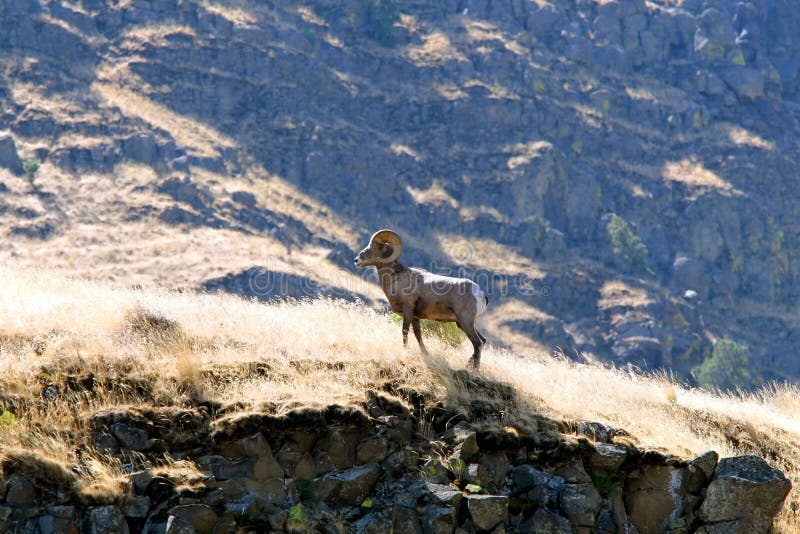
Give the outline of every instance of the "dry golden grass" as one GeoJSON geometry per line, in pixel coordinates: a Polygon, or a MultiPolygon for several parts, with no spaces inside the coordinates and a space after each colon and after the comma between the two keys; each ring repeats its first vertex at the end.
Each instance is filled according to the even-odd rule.
{"type": "Polygon", "coordinates": [[[749,146],[755,148],[771,151],[775,150],[775,144],[746,129],[733,125],[723,125],[723,128],[728,129],[728,137],[731,142],[738,146],[749,146]]]}
{"type": "Polygon", "coordinates": [[[637,308],[646,306],[654,302],[653,298],[644,289],[635,287],[628,284],[621,280],[611,280],[604,283],[600,290],[600,294],[601,298],[598,302],[598,308],[603,309],[610,308],[619,306],[624,307],[632,307],[637,308]]]}
{"type": "MultiPolygon", "coordinates": [[[[118,165],[111,174],[89,173],[75,175],[45,161],[37,174],[37,185],[59,197],[71,199],[61,205],[65,219],[70,222],[68,231],[55,233],[48,241],[14,239],[0,249],[0,262],[28,268],[46,268],[68,275],[87,275],[94,279],[177,288],[197,288],[203,281],[257,266],[301,276],[312,274],[321,284],[349,288],[370,298],[380,298],[380,290],[372,284],[365,284],[359,274],[335,264],[326,258],[328,250],[301,243],[288,247],[280,235],[251,235],[233,230],[222,230],[200,226],[194,227],[172,226],[159,222],[158,213],[176,202],[153,191],[160,179],[150,166],[128,163],[118,165]],[[132,212],[144,213],[138,221],[127,219],[132,212]]],[[[243,190],[253,192],[259,205],[281,207],[281,212],[300,221],[313,233],[342,241],[352,248],[364,245],[356,242],[355,231],[327,207],[286,181],[270,175],[260,168],[254,168],[236,178],[226,179],[201,169],[194,169],[192,175],[195,182],[210,189],[215,198],[228,199],[233,192],[243,190]]],[[[23,194],[31,188],[26,180],[0,169],[0,177],[14,193],[16,205],[41,213],[47,212],[47,208],[37,196],[23,194]]]]}
{"type": "Polygon", "coordinates": [[[464,83],[464,88],[472,88],[479,87],[485,89],[489,94],[489,99],[500,100],[518,100],[521,98],[514,91],[504,86],[494,83],[490,83],[477,79],[471,79],[464,83]]]}
{"type": "Polygon", "coordinates": [[[467,98],[468,94],[464,91],[457,84],[450,82],[446,82],[444,83],[437,84],[433,87],[438,95],[446,100],[451,101],[467,98]]]}
{"type": "Polygon", "coordinates": [[[677,112],[685,111],[688,107],[689,98],[686,92],[676,88],[673,86],[650,79],[643,78],[638,80],[637,86],[629,86],[624,89],[628,97],[635,100],[642,100],[657,105],[666,106],[677,112]]]}
{"type": "Polygon", "coordinates": [[[548,151],[552,149],[552,144],[546,141],[533,141],[528,143],[520,143],[507,147],[506,150],[514,155],[508,159],[507,165],[510,170],[530,164],[533,160],[538,158],[548,151]]]}
{"type": "Polygon", "coordinates": [[[172,36],[181,35],[193,38],[197,36],[196,32],[190,27],[185,25],[171,24],[150,24],[133,27],[123,33],[121,47],[133,51],[146,44],[152,46],[162,47],[168,44],[167,38],[172,36]]]}
{"type": "Polygon", "coordinates": [[[458,202],[449,194],[438,180],[434,180],[427,189],[417,189],[407,185],[406,189],[416,204],[429,205],[446,205],[453,209],[458,209],[458,202]]]}
{"type": "Polygon", "coordinates": [[[526,55],[527,50],[516,42],[508,37],[495,25],[485,21],[477,21],[465,18],[464,25],[468,38],[471,43],[488,42],[497,41],[505,48],[515,54],[522,56],[526,55]]]}
{"type": "MultiPolygon", "coordinates": [[[[495,264],[497,258],[503,258],[503,262],[493,269],[492,273],[509,277],[508,282],[512,282],[511,277],[519,276],[521,272],[531,280],[542,279],[547,275],[542,263],[527,258],[516,252],[512,248],[489,239],[478,238],[468,239],[456,234],[437,233],[433,238],[444,256],[448,265],[476,267],[495,264]]],[[[415,245],[419,248],[425,247],[425,243],[419,243],[415,245]]]]}
{"type": "MultiPolygon", "coordinates": [[[[46,271],[26,271],[0,267],[0,377],[0,392],[21,399],[41,399],[41,373],[54,372],[66,362],[88,372],[148,377],[153,386],[152,398],[167,399],[177,405],[190,403],[194,394],[220,402],[288,409],[297,405],[363,402],[367,391],[389,382],[442,398],[468,399],[471,390],[448,381],[444,370],[464,368],[470,349],[466,344],[455,348],[436,338],[426,342],[433,356],[423,361],[416,348],[402,349],[398,325],[386,316],[357,305],[324,300],[259,304],[228,296],[170,292],[161,289],[137,290],[65,278],[46,271]],[[267,372],[251,372],[260,365],[267,372]]],[[[664,376],[652,376],[595,365],[584,365],[542,353],[521,355],[489,346],[484,352],[482,375],[512,385],[524,409],[557,420],[598,420],[629,431],[640,448],[657,447],[687,458],[713,448],[723,456],[752,452],[783,469],[796,485],[800,482],[800,391],[795,387],[773,385],[752,395],[729,395],[689,388],[664,376]]],[[[50,402],[35,402],[12,423],[0,426],[1,462],[44,462],[58,475],[60,465],[80,465],[79,474],[63,482],[80,488],[87,501],[113,500],[123,493],[124,485],[117,465],[103,457],[76,458],[76,447],[87,440],[86,418],[95,410],[134,403],[130,393],[119,387],[93,397],[75,396],[50,402]],[[39,451],[34,460],[24,451],[39,451]]],[[[777,532],[797,532],[799,498],[794,490],[777,524],[777,532]]],[[[521,414],[509,414],[508,425],[520,422],[521,414]]],[[[179,472],[181,465],[164,467],[179,472]]],[[[192,484],[193,472],[184,476],[192,484]]]]}
{"type": "Polygon", "coordinates": [[[423,36],[421,45],[411,45],[407,47],[406,54],[408,59],[415,65],[421,67],[432,67],[439,66],[449,61],[466,61],[466,58],[457,49],[452,43],[447,35],[443,32],[435,31],[423,36]]]}
{"type": "Polygon", "coordinates": [[[202,4],[208,12],[222,17],[235,25],[244,27],[256,24],[258,21],[258,16],[243,2],[224,2],[208,0],[203,0],[202,4]]]}
{"type": "Polygon", "coordinates": [[[219,147],[232,147],[236,144],[231,138],[217,131],[206,124],[187,116],[179,114],[143,94],[112,83],[98,82],[92,84],[92,90],[105,100],[109,105],[116,106],[126,116],[140,119],[153,126],[168,132],[172,137],[192,154],[205,157],[219,157],[219,147]]]}
{"type": "Polygon", "coordinates": [[[684,159],[676,162],[669,162],[664,165],[662,169],[662,175],[664,180],[678,182],[683,184],[695,190],[710,189],[715,191],[725,196],[738,195],[742,195],[742,192],[732,186],[733,185],[712,171],[706,168],[699,162],[688,159],[684,159]]]}

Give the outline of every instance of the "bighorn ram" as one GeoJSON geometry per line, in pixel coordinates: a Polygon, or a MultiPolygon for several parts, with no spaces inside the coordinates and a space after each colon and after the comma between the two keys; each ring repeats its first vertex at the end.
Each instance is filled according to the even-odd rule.
{"type": "Polygon", "coordinates": [[[413,331],[423,353],[428,354],[421,335],[420,318],[444,322],[455,322],[466,334],[475,348],[469,364],[477,369],[480,363],[481,349],[486,340],[475,326],[478,316],[486,310],[488,298],[475,282],[468,279],[443,276],[431,273],[422,269],[405,267],[397,261],[402,251],[402,243],[398,234],[391,230],[381,230],[372,235],[368,246],[353,259],[356,267],[376,266],[381,286],[394,312],[403,315],[402,331],[404,346],[407,346],[409,325],[413,326],[413,331]]]}

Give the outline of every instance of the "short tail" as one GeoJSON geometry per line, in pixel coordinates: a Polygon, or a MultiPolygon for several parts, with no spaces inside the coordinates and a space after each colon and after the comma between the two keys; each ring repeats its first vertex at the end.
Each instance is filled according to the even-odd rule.
{"type": "Polygon", "coordinates": [[[473,293],[476,303],[476,316],[478,316],[485,312],[488,304],[488,296],[481,289],[474,285],[473,293]]]}

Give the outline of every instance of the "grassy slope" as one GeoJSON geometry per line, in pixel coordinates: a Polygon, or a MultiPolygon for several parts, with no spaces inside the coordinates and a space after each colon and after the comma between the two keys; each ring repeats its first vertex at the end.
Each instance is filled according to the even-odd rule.
{"type": "MultiPolygon", "coordinates": [[[[107,494],[110,499],[126,487],[119,468],[98,455],[76,454],[76,449],[88,441],[87,417],[99,409],[146,403],[188,405],[200,398],[255,408],[268,404],[279,411],[299,405],[359,402],[369,389],[388,380],[456,402],[471,394],[442,379],[441,368],[462,368],[467,361],[469,346],[452,347],[441,340],[428,341],[434,357],[424,362],[415,347],[403,351],[396,322],[358,305],[324,301],[306,301],[263,305],[227,296],[172,293],[161,289],[135,290],[64,278],[46,271],[20,271],[0,266],[0,402],[17,406],[17,421],[0,425],[0,448],[7,455],[23,455],[26,450],[42,450],[58,464],[82,464],[77,485],[85,495],[107,494]],[[151,387],[149,395],[138,395],[123,387],[108,387],[95,396],[57,394],[49,400],[46,387],[57,375],[84,371],[101,376],[144,378],[151,387]],[[267,365],[269,373],[252,373],[253,364],[267,365]]],[[[800,481],[800,393],[796,387],[773,387],[745,397],[688,389],[664,376],[649,376],[597,366],[580,365],[545,354],[517,354],[489,347],[485,352],[482,374],[512,384],[526,409],[554,419],[601,421],[630,431],[639,447],[657,447],[687,458],[713,448],[723,456],[754,452],[785,471],[797,488],[800,481]]],[[[780,519],[781,532],[797,532],[799,497],[795,488],[780,519]]],[[[509,424],[522,424],[525,413],[508,413],[509,424]]]]}

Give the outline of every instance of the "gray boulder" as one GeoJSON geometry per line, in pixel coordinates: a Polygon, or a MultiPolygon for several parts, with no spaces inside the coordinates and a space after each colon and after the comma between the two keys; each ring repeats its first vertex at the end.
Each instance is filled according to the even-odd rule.
{"type": "MultiPolygon", "coordinates": [[[[48,508],[47,515],[39,517],[38,522],[39,530],[43,533],[61,533],[78,532],[78,525],[76,521],[75,506],[68,506],[60,505],[48,508]]],[[[0,523],[0,530],[2,527],[2,523],[0,523]]]]}
{"type": "Polygon", "coordinates": [[[697,494],[708,485],[714,474],[718,460],[718,454],[714,451],[709,451],[699,456],[687,464],[687,476],[685,484],[685,488],[687,492],[697,494]]]}
{"type": "Polygon", "coordinates": [[[682,292],[686,290],[693,290],[697,292],[698,296],[701,300],[707,299],[709,294],[711,281],[703,262],[684,256],[680,256],[675,259],[672,268],[672,283],[674,287],[682,292]]]}
{"type": "Polygon", "coordinates": [[[610,474],[616,473],[622,465],[628,455],[628,451],[626,448],[611,444],[599,442],[595,444],[595,450],[592,454],[589,460],[589,464],[592,470],[610,474]]]}
{"type": "Polygon", "coordinates": [[[165,534],[196,534],[196,531],[189,522],[182,518],[175,516],[169,516],[164,529],[165,534]]]}
{"type": "Polygon", "coordinates": [[[116,506],[107,506],[91,507],[87,510],[83,532],[90,534],[127,534],[129,530],[127,523],[123,514],[116,506]]]}
{"type": "Polygon", "coordinates": [[[9,133],[0,133],[0,167],[8,169],[15,174],[20,175],[24,172],[23,166],[16,149],[14,138],[9,133]]]}
{"type": "Polygon", "coordinates": [[[37,492],[35,486],[25,477],[19,474],[13,474],[7,479],[5,493],[5,503],[17,507],[34,507],[37,496],[37,492]]]}
{"type": "Polygon", "coordinates": [[[454,429],[453,441],[454,445],[454,450],[451,458],[465,461],[469,461],[479,450],[477,443],[477,433],[468,428],[457,428],[454,429]]]}
{"type": "Polygon", "coordinates": [[[425,534],[452,534],[456,520],[456,512],[454,508],[449,506],[443,506],[431,505],[426,508],[423,515],[422,526],[425,534]]]}
{"type": "Polygon", "coordinates": [[[567,484],[562,495],[561,504],[561,510],[564,514],[575,526],[582,527],[594,527],[596,516],[602,505],[602,499],[599,493],[592,484],[567,484]]]}
{"type": "Polygon", "coordinates": [[[526,500],[542,507],[549,507],[553,508],[557,507],[559,501],[564,488],[565,483],[562,477],[541,471],[529,465],[522,465],[514,468],[511,472],[511,478],[513,485],[513,495],[517,496],[521,496],[526,500]]]}
{"type": "Polygon", "coordinates": [[[791,483],[780,471],[771,467],[761,458],[752,454],[720,460],[699,512],[700,519],[708,523],[718,523],[728,521],[737,522],[738,528],[728,532],[751,533],[755,534],[769,532],[773,519],[781,509],[783,502],[791,488],[791,483]]]}
{"type": "Polygon", "coordinates": [[[235,191],[232,195],[232,200],[237,203],[248,208],[254,208],[257,202],[256,198],[254,194],[248,191],[235,191]]]}
{"type": "Polygon", "coordinates": [[[531,519],[527,532],[530,534],[572,534],[573,530],[572,527],[567,519],[544,508],[540,508],[534,514],[531,519]]]}
{"type": "Polygon", "coordinates": [[[342,471],[327,474],[314,480],[314,494],[332,506],[350,506],[359,505],[368,497],[379,477],[381,469],[375,464],[369,464],[364,466],[342,471]]]}
{"type": "MultiPolygon", "coordinates": [[[[536,7],[530,10],[527,19],[527,26],[532,33],[539,37],[545,36],[556,28],[563,14],[552,4],[547,3],[540,7],[536,7]]],[[[537,6],[537,3],[531,1],[530,6],[537,6]]]]}
{"type": "Polygon", "coordinates": [[[459,509],[464,494],[454,485],[441,485],[428,482],[423,482],[422,491],[433,504],[450,506],[459,509]]]}
{"type": "Polygon", "coordinates": [[[492,475],[484,465],[480,464],[470,464],[467,468],[464,477],[465,481],[483,488],[489,488],[493,486],[493,479],[492,475]]]}
{"type": "Polygon", "coordinates": [[[706,64],[717,63],[724,59],[729,50],[734,46],[736,39],[736,33],[731,22],[724,13],[712,7],[703,11],[697,18],[697,30],[694,37],[694,50],[697,57],[706,64]]]}
{"type": "Polygon", "coordinates": [[[124,140],[122,144],[122,153],[125,158],[138,162],[152,165],[158,162],[158,146],[155,139],[152,134],[137,134],[124,140]]]}
{"type": "Polygon", "coordinates": [[[150,498],[146,496],[130,496],[123,506],[124,515],[127,517],[137,519],[142,519],[146,518],[149,512],[151,504],[150,498]]]}
{"type": "Polygon", "coordinates": [[[157,187],[157,192],[167,194],[176,201],[185,203],[198,210],[202,209],[213,202],[213,196],[207,188],[200,186],[193,182],[189,176],[185,176],[182,178],[174,177],[165,181],[157,187]]]}
{"type": "Polygon", "coordinates": [[[629,17],[638,13],[647,13],[647,8],[645,0],[620,0],[620,8],[621,12],[624,17],[629,17]]]}
{"type": "Polygon", "coordinates": [[[764,96],[765,92],[765,77],[759,70],[748,68],[737,68],[729,70],[725,75],[724,79],[726,83],[736,94],[741,99],[755,99],[764,96]]]}
{"type": "Polygon", "coordinates": [[[617,44],[621,42],[622,27],[620,21],[619,14],[603,13],[594,19],[593,24],[594,33],[596,39],[607,39],[610,43],[617,44]]]}
{"type": "Polygon", "coordinates": [[[201,533],[212,532],[219,520],[218,516],[210,506],[203,504],[187,504],[173,507],[169,511],[170,515],[184,520],[196,531],[201,533]]]}
{"type": "Polygon", "coordinates": [[[389,515],[391,523],[392,532],[414,534],[422,534],[422,528],[418,519],[416,510],[411,508],[400,506],[394,506],[391,510],[389,515]]]}
{"type": "Polygon", "coordinates": [[[695,534],[727,534],[745,532],[742,528],[740,521],[726,521],[724,522],[701,526],[697,529],[695,534]]]}
{"type": "Polygon", "coordinates": [[[508,497],[500,495],[466,495],[467,509],[474,525],[479,530],[490,530],[508,519],[508,497]]]}
{"type": "Polygon", "coordinates": [[[620,45],[612,44],[605,44],[594,47],[592,57],[592,64],[596,67],[602,69],[606,69],[620,73],[626,73],[630,71],[632,64],[630,55],[626,53],[620,45]]]}
{"type": "Polygon", "coordinates": [[[146,431],[121,422],[113,424],[112,429],[113,436],[118,440],[121,447],[131,450],[138,451],[142,451],[148,448],[148,442],[149,436],[146,431]]]}
{"type": "Polygon", "coordinates": [[[427,461],[423,466],[423,476],[429,481],[435,484],[448,484],[450,481],[448,471],[438,459],[432,458],[427,461]]]}
{"type": "Polygon", "coordinates": [[[358,520],[353,526],[353,532],[356,534],[380,534],[391,531],[393,526],[388,519],[379,513],[371,513],[358,520]]]}

